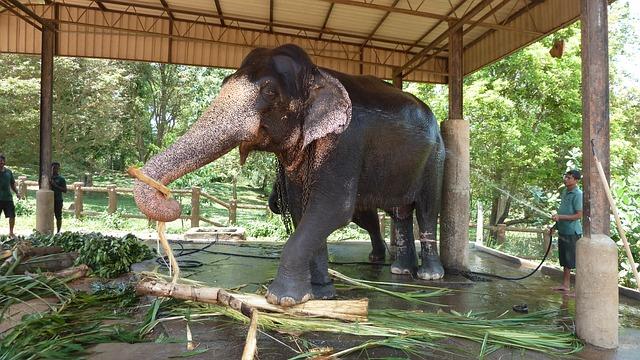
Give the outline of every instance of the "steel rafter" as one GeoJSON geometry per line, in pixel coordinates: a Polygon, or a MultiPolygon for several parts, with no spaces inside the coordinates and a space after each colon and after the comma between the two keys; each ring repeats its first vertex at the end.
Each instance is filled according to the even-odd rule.
{"type": "MultiPolygon", "coordinates": [[[[111,4],[158,11],[164,11],[163,7],[144,3],[134,3],[118,0],[100,0],[105,4],[111,4]]],[[[301,30],[311,33],[319,33],[321,29],[273,22],[272,26],[287,29],[299,31],[301,30]]],[[[230,21],[268,27],[271,24],[267,21],[254,20],[228,16],[224,16],[225,21],[230,21]]],[[[214,13],[207,13],[196,11],[177,9],[172,9],[174,14],[181,14],[212,18],[221,19],[219,15],[214,13]]],[[[412,43],[403,41],[377,38],[372,38],[371,41],[390,45],[387,49],[393,48],[397,43],[408,47],[413,45],[412,43]]],[[[334,31],[326,30],[322,31],[327,35],[336,35],[342,38],[350,38],[364,40],[368,37],[361,35],[334,31]]],[[[79,5],[64,4],[67,6],[74,6],[78,7],[79,5]]],[[[155,16],[150,14],[150,16],[155,16]]]]}
{"type": "MultiPolygon", "coordinates": [[[[365,47],[367,43],[371,40],[373,36],[391,13],[391,11],[387,11],[374,28],[370,33],[365,41],[362,43],[361,48],[365,47]]],[[[395,7],[399,1],[400,0],[394,0],[394,1],[391,6],[391,9],[395,7]]]]}
{"type": "Polygon", "coordinates": [[[498,24],[475,21],[470,18],[458,18],[422,11],[405,9],[381,5],[374,4],[374,0],[364,1],[344,0],[319,0],[322,1],[345,5],[374,9],[384,11],[400,13],[408,15],[428,18],[450,22],[452,21],[456,22],[460,21],[464,24],[472,24],[497,30],[511,31],[529,34],[539,36],[543,35],[543,33],[526,29],[521,29],[519,28],[506,26],[498,24]]]}
{"type": "MultiPolygon", "coordinates": [[[[56,23],[70,25],[84,26],[111,30],[122,31],[135,34],[201,42],[212,42],[227,45],[235,44],[221,40],[227,29],[232,29],[240,32],[242,42],[240,46],[253,48],[260,37],[267,34],[276,36],[276,42],[279,42],[278,37],[295,37],[306,40],[311,54],[320,58],[353,62],[374,66],[378,65],[392,68],[398,65],[389,63],[393,53],[400,53],[408,57],[414,54],[404,51],[404,45],[398,44],[393,49],[369,46],[365,48],[376,54],[376,50],[388,52],[385,59],[379,62],[365,61],[359,58],[359,48],[361,44],[343,41],[338,35],[332,35],[327,38],[320,40],[309,34],[304,30],[300,30],[297,34],[283,33],[270,33],[267,25],[262,29],[251,29],[243,28],[238,21],[227,22],[225,27],[207,21],[207,16],[201,16],[195,20],[178,19],[174,21],[190,25],[181,32],[177,26],[172,27],[174,34],[169,34],[153,30],[159,20],[172,21],[168,16],[145,14],[136,12],[135,6],[126,9],[126,11],[108,10],[107,13],[120,14],[117,20],[111,23],[105,18],[106,25],[99,25],[83,22],[84,16],[88,10],[101,11],[94,7],[85,7],[77,5],[63,4],[56,4],[66,9],[69,20],[57,20],[56,23]],[[137,17],[137,21],[142,30],[129,29],[118,24],[124,15],[137,17]],[[211,39],[205,39],[193,36],[191,32],[196,24],[206,26],[211,39]],[[342,49],[344,56],[337,56],[325,55],[324,52],[330,43],[339,44],[342,49]],[[148,26],[144,26],[145,22],[138,18],[151,18],[157,20],[148,26]],[[79,9],[82,13],[74,17],[68,10],[72,8],[79,9]],[[223,30],[215,37],[213,30],[215,27],[223,30]]],[[[447,73],[439,70],[441,60],[436,60],[435,70],[418,69],[419,72],[443,76],[447,73]]],[[[166,61],[171,63],[171,57],[166,61]]]]}
{"type": "MultiPolygon", "coordinates": [[[[513,0],[505,0],[493,8],[481,17],[481,21],[493,15],[500,9],[513,0]]],[[[437,56],[441,52],[448,47],[448,43],[439,49],[434,49],[435,51],[429,55],[425,56],[420,62],[417,66],[420,66],[431,59],[437,56]]],[[[463,31],[463,35],[466,34],[478,25],[473,25],[469,26],[463,31]]],[[[467,0],[463,0],[459,5],[465,2],[467,0]]],[[[451,10],[455,12],[455,9],[451,10]]],[[[520,0],[516,0],[516,2],[518,1],[520,0]]]]}
{"type": "Polygon", "coordinates": [[[413,66],[411,64],[418,62],[424,58],[428,53],[430,51],[447,38],[453,32],[457,30],[465,24],[465,22],[477,15],[480,12],[489,4],[494,0],[483,0],[470,10],[459,20],[450,25],[448,30],[444,32],[433,41],[425,48],[397,70],[400,75],[409,73],[419,67],[423,63],[419,63],[413,66]]]}
{"type": "Polygon", "coordinates": [[[318,36],[318,39],[321,39],[323,35],[326,28],[326,26],[333,10],[335,5],[336,4],[332,3],[331,4],[327,12],[318,36]]]}
{"type": "Polygon", "coordinates": [[[214,0],[215,5],[219,20],[222,26],[225,26],[225,18],[223,14],[221,6],[219,0],[214,0]]]}

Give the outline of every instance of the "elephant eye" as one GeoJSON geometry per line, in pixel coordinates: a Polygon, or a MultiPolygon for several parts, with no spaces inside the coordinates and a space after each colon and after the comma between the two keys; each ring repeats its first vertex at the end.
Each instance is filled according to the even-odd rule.
{"type": "Polygon", "coordinates": [[[276,98],[277,94],[277,92],[275,88],[272,84],[266,84],[261,90],[262,95],[265,99],[266,100],[272,101],[276,98]]]}

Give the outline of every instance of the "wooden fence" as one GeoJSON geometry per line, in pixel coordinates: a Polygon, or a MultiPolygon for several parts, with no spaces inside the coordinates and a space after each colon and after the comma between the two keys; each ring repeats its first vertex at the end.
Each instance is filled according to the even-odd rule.
{"type": "MultiPolygon", "coordinates": [[[[193,187],[189,189],[182,189],[172,190],[172,194],[187,195],[191,197],[191,214],[179,217],[184,220],[190,220],[190,227],[199,227],[201,221],[216,226],[226,226],[201,216],[201,203],[202,197],[225,208],[228,213],[228,224],[237,225],[238,209],[253,210],[263,210],[268,213],[270,211],[267,204],[261,205],[240,204],[237,199],[236,184],[234,180],[232,191],[232,198],[227,202],[201,191],[201,187],[193,187]]],[[[106,193],[108,197],[107,214],[112,214],[117,211],[119,194],[132,194],[133,190],[129,188],[120,188],[113,184],[105,187],[85,186],[85,182],[74,182],[69,190],[74,190],[74,205],[72,210],[63,210],[67,213],[73,213],[76,218],[84,216],[97,216],[105,212],[84,211],[83,197],[86,192],[106,193]]],[[[500,223],[496,226],[484,225],[480,221],[480,227],[476,224],[470,224],[470,228],[476,228],[476,234],[482,234],[486,230],[496,231],[496,242],[502,245],[505,241],[507,232],[530,233],[536,234],[543,239],[543,250],[547,249],[550,239],[548,230],[533,228],[510,227],[500,223]]],[[[395,233],[393,223],[383,211],[379,216],[379,224],[381,233],[383,237],[391,240],[392,250],[395,245],[395,233]]],[[[35,181],[30,181],[24,176],[19,176],[18,181],[18,190],[22,198],[26,197],[28,188],[37,189],[39,184],[35,181]]],[[[149,219],[141,213],[132,214],[123,213],[122,217],[129,218],[149,219]]],[[[414,236],[418,240],[418,226],[414,220],[414,236]]],[[[476,242],[483,242],[483,237],[476,237],[476,242]]],[[[478,220],[482,220],[481,216],[478,220]]]]}
{"type": "MultiPolygon", "coordinates": [[[[201,221],[216,226],[225,226],[225,225],[206,218],[201,215],[201,200],[204,198],[225,208],[228,213],[228,223],[232,225],[237,225],[237,215],[239,209],[252,210],[260,210],[269,211],[268,204],[262,205],[241,204],[238,202],[235,181],[233,185],[232,198],[226,202],[214,196],[202,191],[200,187],[195,186],[190,189],[180,189],[172,190],[172,194],[183,195],[190,195],[191,199],[191,214],[179,216],[182,220],[190,220],[191,227],[199,227],[201,221]]],[[[124,194],[133,194],[133,188],[124,188],[118,187],[114,184],[108,185],[106,187],[86,186],[84,182],[75,182],[67,189],[74,192],[74,204],[72,210],[63,210],[67,213],[73,213],[76,218],[80,218],[83,216],[93,216],[102,214],[105,212],[84,211],[84,197],[85,193],[106,193],[108,198],[106,213],[111,214],[116,213],[118,206],[118,196],[124,194]]],[[[26,176],[20,176],[18,179],[18,191],[22,198],[26,198],[28,188],[38,189],[38,182],[27,180],[26,176]]],[[[144,214],[138,213],[135,214],[125,213],[120,214],[126,218],[148,219],[144,214]]]]}

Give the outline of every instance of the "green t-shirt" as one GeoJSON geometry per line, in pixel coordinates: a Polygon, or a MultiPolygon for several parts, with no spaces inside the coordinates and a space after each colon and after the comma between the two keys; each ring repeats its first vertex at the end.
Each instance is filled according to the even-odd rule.
{"type": "Polygon", "coordinates": [[[51,180],[56,186],[57,187],[52,187],[52,189],[54,193],[54,201],[57,202],[63,202],[63,195],[62,191],[57,188],[62,188],[66,187],[66,180],[60,175],[56,175],[58,176],[53,176],[51,180]]]}
{"type": "MultiPolygon", "coordinates": [[[[569,192],[565,187],[561,194],[561,203],[557,213],[560,215],[572,215],[583,210],[583,193],[577,186],[569,192]]],[[[583,231],[582,230],[581,219],[571,221],[563,220],[557,222],[557,227],[559,235],[582,235],[583,231]]]]}
{"type": "Polygon", "coordinates": [[[12,201],[13,199],[11,192],[11,184],[16,183],[12,173],[9,169],[5,167],[0,173],[0,201],[12,201]]]}

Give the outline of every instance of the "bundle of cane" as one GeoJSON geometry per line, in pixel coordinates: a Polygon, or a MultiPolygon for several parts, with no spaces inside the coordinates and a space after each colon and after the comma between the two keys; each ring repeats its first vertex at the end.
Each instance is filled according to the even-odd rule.
{"type": "MultiPolygon", "coordinates": [[[[179,267],[171,248],[165,236],[166,224],[163,222],[157,221],[157,229],[159,242],[169,261],[169,273],[172,277],[172,284],[176,284],[179,277],[180,271],[179,267]]],[[[147,184],[162,193],[167,198],[171,198],[171,192],[169,188],[144,174],[138,169],[134,167],[129,167],[127,171],[129,175],[147,184]]]]}

